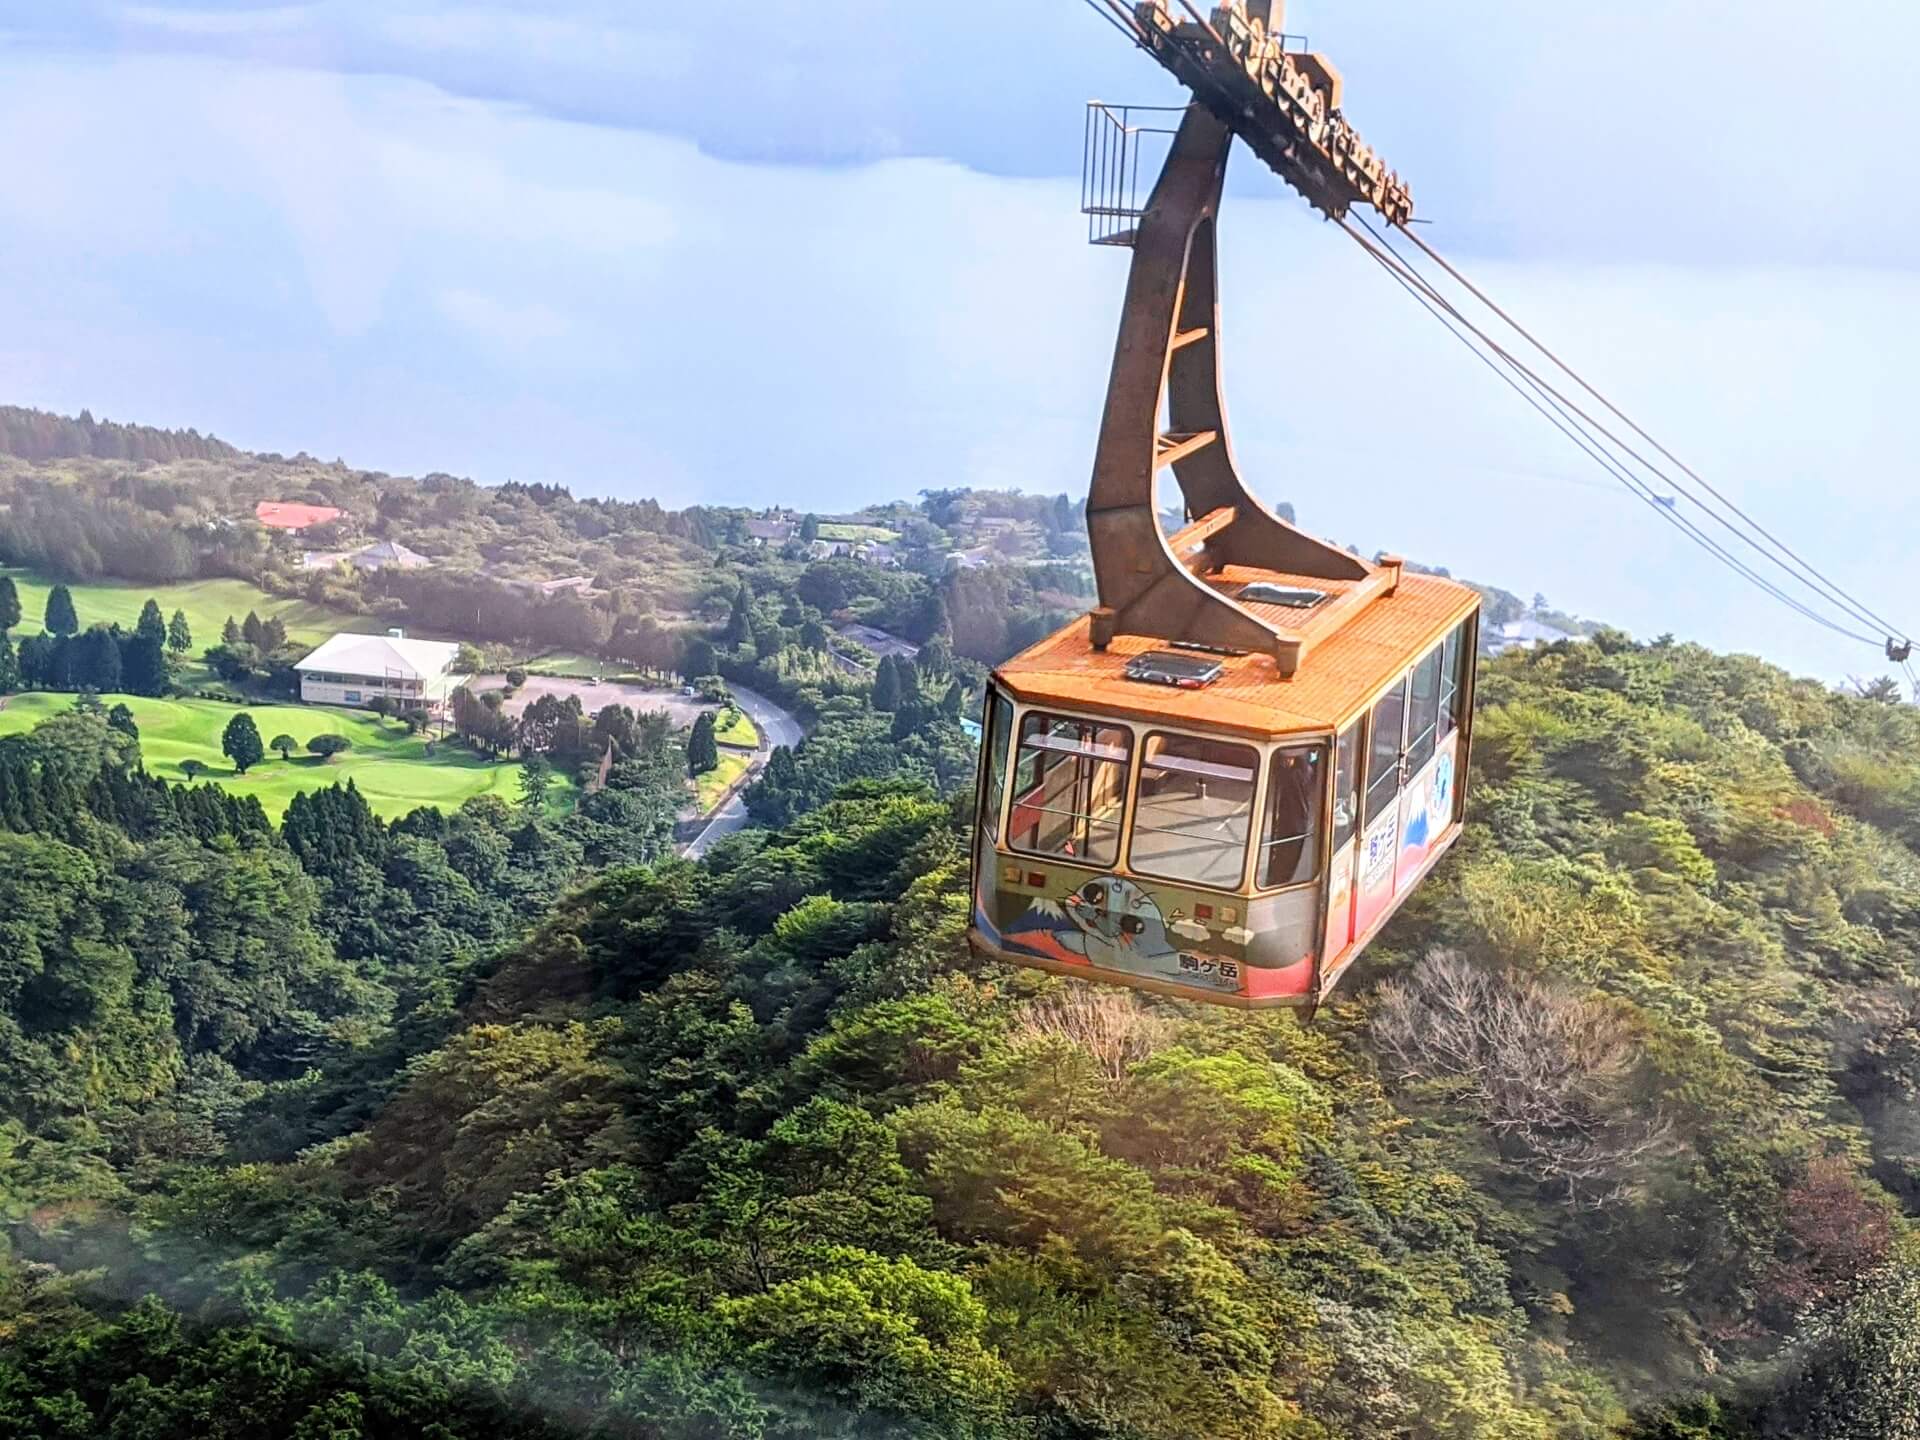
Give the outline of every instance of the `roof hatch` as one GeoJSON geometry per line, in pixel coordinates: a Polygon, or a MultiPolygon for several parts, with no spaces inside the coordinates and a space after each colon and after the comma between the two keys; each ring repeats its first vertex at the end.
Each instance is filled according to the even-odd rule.
{"type": "Polygon", "coordinates": [[[1286,586],[1264,581],[1257,581],[1243,585],[1234,597],[1243,602],[1266,604],[1298,609],[1309,609],[1328,599],[1327,592],[1315,589],[1286,586]]]}
{"type": "Polygon", "coordinates": [[[1218,678],[1224,668],[1224,661],[1162,651],[1149,651],[1135,657],[1126,664],[1124,675],[1130,680],[1188,689],[1204,688],[1218,678]]]}

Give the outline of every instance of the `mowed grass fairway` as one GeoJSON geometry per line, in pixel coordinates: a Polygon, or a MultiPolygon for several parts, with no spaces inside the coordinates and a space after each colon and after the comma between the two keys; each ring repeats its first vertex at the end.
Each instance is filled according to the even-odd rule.
{"type": "MultiPolygon", "coordinates": [[[[520,801],[519,762],[487,760],[453,744],[438,745],[430,758],[425,752],[425,737],[407,735],[403,727],[360,712],[303,706],[241,706],[201,700],[161,700],[127,696],[104,696],[106,706],[124,702],[134,714],[147,771],[174,783],[188,781],[181,762],[196,760],[208,768],[203,777],[235,793],[254,795],[277,822],[295,795],[352,779],[375,813],[390,821],[424,805],[450,811],[474,795],[495,795],[511,805],[520,801]],[[289,762],[271,752],[245,775],[236,775],[220,746],[225,727],[237,712],[252,715],[264,745],[285,733],[299,746],[289,762]],[[353,747],[328,762],[304,752],[305,743],[323,732],[346,736],[353,747]]],[[[18,733],[73,707],[72,695],[34,692],[8,697],[0,714],[0,734],[18,733]]],[[[564,807],[573,803],[572,783],[556,778],[551,803],[564,807]]]]}
{"type": "MultiPolygon", "coordinates": [[[[177,609],[185,614],[194,639],[190,655],[196,661],[203,650],[220,643],[223,624],[229,616],[240,622],[252,610],[263,620],[279,615],[291,640],[312,647],[344,629],[384,633],[386,624],[297,600],[273,596],[246,582],[233,579],[212,579],[164,584],[113,582],[69,586],[82,631],[95,623],[117,623],[131,631],[147,598],[154,598],[168,621],[177,609]]],[[[23,613],[14,638],[41,632],[48,593],[54,582],[19,570],[0,570],[13,578],[23,613]]]]}

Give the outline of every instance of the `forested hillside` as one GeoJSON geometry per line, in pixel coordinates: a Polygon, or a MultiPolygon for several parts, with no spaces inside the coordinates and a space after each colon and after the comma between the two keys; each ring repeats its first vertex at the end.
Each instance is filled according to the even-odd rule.
{"type": "Polygon", "coordinates": [[[1920,1203],[1920,957],[1915,956],[1920,714],[1681,645],[1637,646],[1615,634],[1489,664],[1481,683],[1472,828],[1337,1007],[1314,1024],[1197,1010],[976,965],[966,957],[963,818],[953,798],[887,777],[879,743],[837,793],[724,843],[708,861],[609,866],[569,895],[543,823],[487,811],[381,827],[342,790],[270,831],[248,808],[141,780],[128,747],[83,715],[3,746],[0,986],[0,1188],[11,1237],[0,1298],[0,1435],[280,1436],[1579,1437],[1913,1436],[1920,1271],[1906,1215],[1920,1203]]]}

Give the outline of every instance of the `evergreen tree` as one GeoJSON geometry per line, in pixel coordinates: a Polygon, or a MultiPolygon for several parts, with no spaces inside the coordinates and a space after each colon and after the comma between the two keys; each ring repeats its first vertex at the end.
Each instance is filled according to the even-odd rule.
{"type": "Polygon", "coordinates": [[[791,749],[783,745],[775,748],[770,757],[766,768],[765,783],[776,790],[790,788],[798,781],[798,769],[791,749]]]}
{"type": "Polygon", "coordinates": [[[899,709],[902,701],[902,686],[898,667],[892,655],[882,656],[876,672],[870,698],[871,706],[878,711],[892,712],[899,709]]]}
{"type": "Polygon", "coordinates": [[[176,657],[182,656],[191,648],[192,642],[191,628],[183,610],[176,609],[167,626],[166,649],[176,657]]]}
{"type": "Polygon", "coordinates": [[[78,616],[68,587],[63,584],[56,584],[49,593],[46,604],[44,618],[44,627],[50,633],[57,636],[71,636],[77,634],[79,627],[78,616]]]}
{"type": "Polygon", "coordinates": [[[0,575],[0,634],[7,632],[19,624],[22,617],[22,611],[15,583],[10,576],[0,575]]]}
{"type": "Polygon", "coordinates": [[[553,780],[553,767],[544,755],[536,753],[528,758],[523,764],[519,780],[522,808],[537,817],[544,812],[548,793],[553,780]]]}
{"type": "Polygon", "coordinates": [[[154,635],[137,635],[123,643],[120,657],[121,687],[130,693],[157,698],[166,693],[169,677],[161,638],[154,635]]]}
{"type": "Polygon", "coordinates": [[[163,645],[166,638],[166,625],[156,599],[150,597],[146,601],[141,610],[135,629],[136,636],[143,638],[150,638],[163,645]]]}
{"type": "Polygon", "coordinates": [[[21,688],[21,678],[19,666],[11,640],[5,630],[0,629],[0,693],[8,693],[21,688]]]}
{"type": "Polygon", "coordinates": [[[696,776],[715,769],[719,760],[714,718],[711,711],[701,713],[694,724],[687,748],[688,763],[691,773],[696,776]]]}
{"type": "Polygon", "coordinates": [[[254,764],[264,758],[265,750],[256,724],[251,715],[243,711],[234,715],[225,728],[222,739],[222,751],[234,764],[236,773],[243,774],[254,764]]]}
{"type": "Polygon", "coordinates": [[[107,723],[113,729],[138,742],[139,732],[132,710],[124,703],[116,703],[107,714],[107,723]]]}
{"type": "Polygon", "coordinates": [[[717,662],[713,646],[706,639],[697,639],[686,645],[682,659],[682,673],[687,680],[691,681],[705,675],[716,673],[717,662]]]}
{"type": "Polygon", "coordinates": [[[283,733],[275,736],[269,743],[269,748],[279,754],[283,762],[289,760],[291,753],[297,746],[297,741],[290,735],[283,733]]]}
{"type": "Polygon", "coordinates": [[[735,593],[727,626],[723,637],[726,644],[736,646],[744,644],[752,638],[752,622],[747,587],[743,584],[735,593]]]}
{"type": "Polygon", "coordinates": [[[265,628],[257,612],[250,610],[241,625],[240,632],[244,642],[258,649],[264,649],[265,628]]]}
{"type": "Polygon", "coordinates": [[[222,644],[229,648],[238,646],[244,641],[241,628],[234,618],[230,614],[225,620],[222,631],[222,644]]]}
{"type": "Polygon", "coordinates": [[[269,652],[275,652],[285,647],[288,643],[288,637],[284,621],[279,616],[271,616],[263,623],[263,649],[269,652]]]}
{"type": "Polygon", "coordinates": [[[816,514],[808,513],[802,520],[799,531],[799,539],[804,543],[810,544],[819,539],[820,523],[816,514]]]}
{"type": "Polygon", "coordinates": [[[956,678],[948,687],[941,701],[941,712],[950,719],[958,719],[962,714],[965,702],[965,692],[960,681],[956,678]]]}
{"type": "Polygon", "coordinates": [[[106,626],[96,625],[79,638],[71,648],[74,652],[70,682],[77,688],[86,687],[102,692],[119,691],[122,687],[122,660],[119,639],[106,626]]]}

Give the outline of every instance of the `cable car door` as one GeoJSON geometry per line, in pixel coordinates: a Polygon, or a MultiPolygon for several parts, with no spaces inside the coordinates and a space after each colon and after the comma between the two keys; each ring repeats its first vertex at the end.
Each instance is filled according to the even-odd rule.
{"type": "Polygon", "coordinates": [[[1357,859],[1358,869],[1353,934],[1363,936],[1388,908],[1393,899],[1400,820],[1400,797],[1404,779],[1404,756],[1408,679],[1404,675],[1394,688],[1377,702],[1368,720],[1367,762],[1362,810],[1362,828],[1357,859]]]}
{"type": "Polygon", "coordinates": [[[1361,722],[1356,721],[1339,735],[1335,750],[1332,842],[1326,936],[1322,952],[1323,965],[1332,963],[1350,944],[1355,935],[1356,871],[1359,848],[1358,835],[1361,722]]]}

